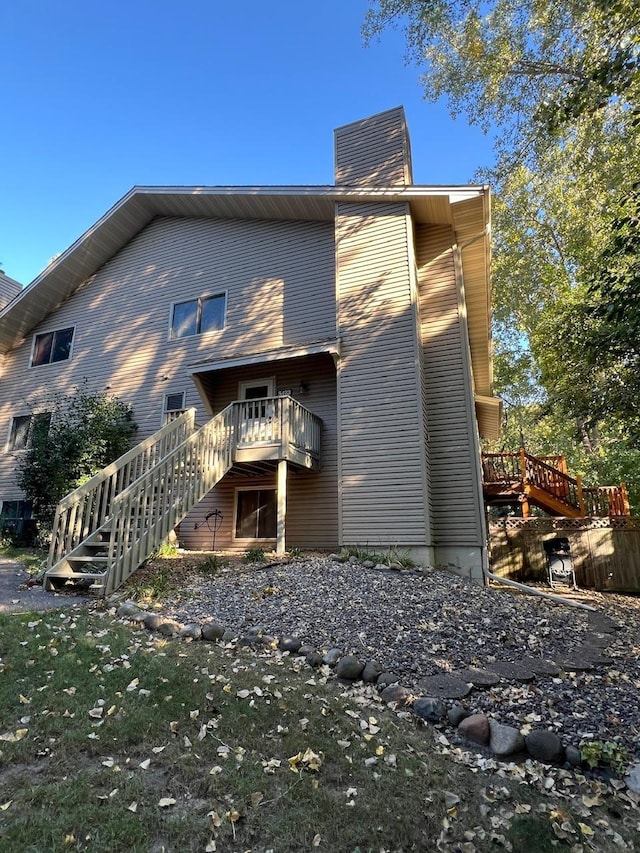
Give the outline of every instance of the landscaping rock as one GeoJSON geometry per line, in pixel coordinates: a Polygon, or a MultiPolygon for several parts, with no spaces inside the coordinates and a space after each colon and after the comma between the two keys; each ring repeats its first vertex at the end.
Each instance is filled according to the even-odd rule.
{"type": "Polygon", "coordinates": [[[558,659],[558,663],[564,671],[573,671],[577,672],[582,671],[589,671],[593,669],[594,665],[592,662],[573,654],[558,659]]]}
{"type": "Polygon", "coordinates": [[[456,671],[452,673],[453,676],[460,679],[466,683],[470,683],[474,686],[479,688],[495,686],[500,680],[500,676],[488,670],[472,667],[456,671]]]}
{"type": "Polygon", "coordinates": [[[237,632],[231,629],[225,629],[220,640],[225,643],[233,642],[238,636],[237,632]]]}
{"type": "Polygon", "coordinates": [[[437,698],[427,697],[419,697],[413,704],[413,710],[416,715],[425,720],[432,723],[437,723],[445,716],[447,709],[443,701],[437,698]]]}
{"type": "Polygon", "coordinates": [[[457,731],[462,736],[468,740],[483,745],[488,744],[490,739],[490,731],[489,718],[483,714],[473,714],[465,718],[459,723],[457,731]]]}
{"type": "Polygon", "coordinates": [[[358,558],[352,555],[348,559],[348,563],[352,565],[359,563],[359,562],[358,558]]]}
{"type": "Polygon", "coordinates": [[[144,624],[147,615],[147,611],[139,610],[131,614],[128,618],[130,621],[144,624]]]}
{"type": "Polygon", "coordinates": [[[582,759],[580,750],[577,747],[570,745],[565,748],[565,759],[568,764],[573,767],[579,767],[582,763],[582,759]]]}
{"type": "Polygon", "coordinates": [[[166,620],[161,621],[157,628],[157,631],[164,636],[174,637],[178,636],[182,626],[178,623],[172,620],[168,620],[164,619],[166,620]]]}
{"type": "Polygon", "coordinates": [[[469,716],[469,712],[459,703],[455,703],[447,712],[447,719],[450,725],[457,727],[463,719],[469,716]]]}
{"type": "Polygon", "coordinates": [[[458,699],[467,696],[471,689],[470,685],[461,678],[457,678],[451,675],[439,674],[420,680],[419,685],[420,689],[430,696],[445,699],[458,699]]]}
{"type": "Polygon", "coordinates": [[[166,618],[156,613],[145,613],[144,623],[145,627],[151,630],[157,630],[159,626],[166,618]]]}
{"type": "Polygon", "coordinates": [[[525,742],[526,748],[531,757],[546,764],[560,764],[564,761],[565,755],[565,751],[561,741],[558,735],[552,731],[548,730],[535,730],[525,737],[525,742]]]}
{"type": "Polygon", "coordinates": [[[239,637],[236,644],[240,647],[254,647],[260,644],[260,637],[256,635],[245,634],[239,637]]]}
{"type": "Polygon", "coordinates": [[[624,782],[630,790],[637,794],[640,794],[640,763],[637,763],[630,767],[627,774],[624,778],[624,782]]]}
{"type": "Polygon", "coordinates": [[[489,721],[490,733],[489,745],[491,750],[495,755],[502,756],[508,756],[523,751],[525,747],[525,742],[523,737],[519,730],[511,726],[501,724],[491,718],[489,721]]]}
{"type": "Polygon", "coordinates": [[[360,678],[364,669],[364,665],[354,655],[348,655],[341,658],[336,667],[336,674],[338,678],[354,681],[360,678]]]}
{"type": "Polygon", "coordinates": [[[379,563],[374,566],[374,568],[377,570],[385,570],[385,571],[389,568],[388,566],[384,564],[379,563]]]}
{"type": "Polygon", "coordinates": [[[369,569],[374,568],[374,562],[370,560],[365,560],[362,564],[364,568],[365,568],[369,569]]]}
{"type": "Polygon", "coordinates": [[[332,554],[329,554],[328,559],[329,561],[338,562],[342,562],[342,557],[339,555],[334,553],[330,553],[332,554]]]}
{"type": "Polygon", "coordinates": [[[139,612],[139,607],[135,602],[131,601],[126,601],[120,605],[117,610],[117,616],[125,618],[131,618],[135,614],[139,612]]]}
{"type": "Polygon", "coordinates": [[[499,675],[503,678],[510,681],[529,682],[534,680],[535,676],[534,672],[524,664],[504,660],[502,661],[494,661],[489,664],[491,671],[499,675]]]}
{"type": "Polygon", "coordinates": [[[302,644],[301,640],[295,637],[292,637],[283,637],[280,639],[279,646],[280,649],[285,652],[289,652],[294,654],[298,652],[302,644]]]}
{"type": "Polygon", "coordinates": [[[384,667],[376,661],[368,661],[365,665],[362,675],[362,681],[366,683],[375,683],[384,670],[384,667]]]}
{"type": "Polygon", "coordinates": [[[401,708],[405,706],[411,696],[410,691],[398,684],[393,684],[383,689],[380,695],[382,700],[388,704],[395,704],[397,708],[401,708]]]}
{"type": "Polygon", "coordinates": [[[397,674],[391,672],[385,671],[378,678],[376,684],[377,689],[381,692],[387,687],[396,684],[401,680],[397,674]]]}
{"type": "Polygon", "coordinates": [[[196,623],[190,623],[181,627],[178,636],[182,638],[201,639],[202,633],[200,625],[196,623]]]}
{"type": "Polygon", "coordinates": [[[270,635],[264,634],[260,638],[262,645],[267,648],[274,649],[278,648],[278,639],[270,635]]]}
{"type": "Polygon", "coordinates": [[[323,659],[323,663],[327,665],[332,667],[336,666],[341,657],[343,653],[341,649],[335,648],[330,648],[324,655],[323,659]]]}
{"type": "Polygon", "coordinates": [[[316,651],[315,647],[309,644],[302,644],[297,651],[297,655],[304,657],[316,651]]]}
{"type": "Polygon", "coordinates": [[[523,665],[532,671],[537,676],[557,677],[560,672],[560,667],[553,661],[541,658],[526,657],[521,660],[523,665]]]}
{"type": "Polygon", "coordinates": [[[225,632],[225,626],[217,622],[212,621],[210,622],[205,622],[201,628],[202,638],[208,641],[212,641],[221,640],[225,632]]]}
{"type": "Polygon", "coordinates": [[[305,656],[306,663],[313,668],[317,668],[321,666],[323,662],[323,656],[317,651],[313,650],[305,656]]]}

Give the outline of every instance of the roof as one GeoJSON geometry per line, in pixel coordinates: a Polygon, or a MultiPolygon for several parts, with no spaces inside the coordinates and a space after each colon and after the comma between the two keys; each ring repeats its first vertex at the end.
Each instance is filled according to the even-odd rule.
{"type": "Polygon", "coordinates": [[[33,328],[71,296],[75,290],[157,216],[334,221],[336,202],[408,202],[414,220],[421,224],[451,224],[462,252],[462,263],[467,299],[472,359],[476,393],[491,395],[491,361],[489,348],[489,190],[485,185],[465,186],[350,187],[323,186],[227,187],[134,187],[21,292],[0,313],[0,354],[19,346],[33,328]]]}

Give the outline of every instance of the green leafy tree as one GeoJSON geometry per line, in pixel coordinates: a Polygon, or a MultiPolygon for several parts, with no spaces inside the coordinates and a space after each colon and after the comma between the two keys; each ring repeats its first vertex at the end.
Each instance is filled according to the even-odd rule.
{"type": "Polygon", "coordinates": [[[495,164],[478,176],[493,185],[494,286],[496,391],[505,398],[507,421],[503,442],[513,450],[523,441],[535,452],[567,450],[587,480],[601,475],[634,481],[640,444],[640,375],[638,290],[638,178],[640,174],[640,6],[631,0],[380,0],[372,2],[364,26],[365,39],[377,38],[388,25],[405,28],[408,58],[420,65],[426,99],[446,98],[453,114],[464,113],[469,121],[495,133],[495,164]]]}
{"type": "Polygon", "coordinates": [[[29,446],[24,455],[18,474],[18,483],[33,506],[35,516],[41,528],[46,531],[51,529],[56,505],[62,497],[86,481],[108,464],[126,452],[137,429],[130,407],[118,398],[89,392],[86,387],[79,387],[70,397],[56,396],[51,405],[51,421],[41,418],[35,421],[29,446]]]}

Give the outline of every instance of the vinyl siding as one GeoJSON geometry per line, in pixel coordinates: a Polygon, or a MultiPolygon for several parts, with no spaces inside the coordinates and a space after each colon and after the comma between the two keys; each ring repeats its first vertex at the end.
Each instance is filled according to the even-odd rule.
{"type": "Polygon", "coordinates": [[[372,117],[338,128],[335,132],[335,181],[337,185],[356,185],[379,186],[407,185],[412,183],[409,140],[403,108],[396,108],[372,117]]]}
{"type": "Polygon", "coordinates": [[[456,279],[452,231],[446,227],[419,226],[416,230],[416,238],[425,375],[433,534],[434,545],[482,545],[482,530],[477,485],[474,473],[477,462],[474,438],[475,425],[469,417],[471,381],[465,355],[465,331],[456,279]]]}
{"type": "Polygon", "coordinates": [[[335,335],[334,237],[332,223],[158,218],[145,228],[28,336],[22,345],[5,356],[0,393],[0,499],[14,499],[21,496],[15,482],[15,465],[21,454],[3,453],[13,415],[48,409],[53,391],[64,396],[85,380],[90,390],[107,390],[132,404],[140,440],[160,428],[165,393],[187,390],[186,406],[196,406],[200,422],[208,416],[189,374],[193,364],[207,358],[258,352],[291,344],[304,344],[335,335]],[[224,291],[227,295],[226,325],[222,331],[169,341],[170,303],[224,291]],[[76,326],[71,360],[30,368],[33,333],[76,326]]]}
{"type": "MultiPolygon", "coordinates": [[[[238,382],[275,376],[277,389],[289,389],[302,405],[322,419],[321,450],[321,468],[320,472],[298,471],[289,466],[287,494],[286,547],[319,548],[337,548],[338,539],[336,368],[329,355],[315,355],[245,368],[236,368],[205,375],[204,381],[212,411],[219,411],[238,397],[238,382]],[[301,397],[298,392],[301,380],[308,384],[308,393],[301,397]]],[[[217,547],[244,550],[246,543],[233,541],[234,493],[236,489],[257,486],[264,488],[276,487],[276,471],[259,476],[228,475],[203,500],[180,527],[180,541],[190,548],[210,548],[211,532],[206,526],[205,515],[213,509],[219,509],[224,517],[216,538],[217,547]]]]}
{"type": "Polygon", "coordinates": [[[371,205],[339,204],[336,213],[339,327],[342,349],[339,374],[340,450],[342,544],[422,546],[428,544],[427,491],[425,479],[425,452],[421,413],[421,388],[418,367],[419,354],[409,252],[409,213],[405,205],[371,205]]]}

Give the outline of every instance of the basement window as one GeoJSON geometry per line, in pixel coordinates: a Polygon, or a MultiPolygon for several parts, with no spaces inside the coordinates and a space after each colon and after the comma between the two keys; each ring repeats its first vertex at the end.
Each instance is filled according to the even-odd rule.
{"type": "Polygon", "coordinates": [[[12,418],[8,446],[8,450],[12,451],[21,450],[25,450],[31,446],[33,436],[36,431],[41,430],[48,432],[51,420],[51,412],[46,412],[33,415],[17,416],[12,418]]]}
{"type": "Polygon", "coordinates": [[[71,357],[71,352],[74,333],[74,327],[67,328],[35,335],[31,362],[31,366],[39,366],[67,360],[71,357]]]}
{"type": "Polygon", "coordinates": [[[199,298],[183,302],[176,303],[172,306],[170,335],[171,339],[176,339],[203,334],[224,329],[226,302],[226,294],[223,293],[199,298]]]}
{"type": "Polygon", "coordinates": [[[236,491],[236,505],[235,538],[240,539],[275,539],[277,534],[277,524],[276,489],[249,489],[236,491]]]}

